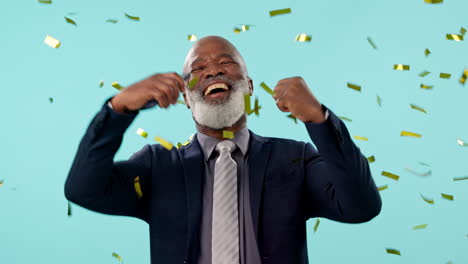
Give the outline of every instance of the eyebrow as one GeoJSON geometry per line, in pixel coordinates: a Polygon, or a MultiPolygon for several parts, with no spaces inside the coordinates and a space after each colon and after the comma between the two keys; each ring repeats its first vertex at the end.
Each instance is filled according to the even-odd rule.
{"type": "MultiPolygon", "coordinates": [[[[219,55],[218,58],[226,57],[234,60],[233,56],[228,53],[223,53],[219,55]]],[[[204,59],[202,58],[198,58],[196,59],[191,63],[191,67],[197,63],[204,61],[204,59]]]]}

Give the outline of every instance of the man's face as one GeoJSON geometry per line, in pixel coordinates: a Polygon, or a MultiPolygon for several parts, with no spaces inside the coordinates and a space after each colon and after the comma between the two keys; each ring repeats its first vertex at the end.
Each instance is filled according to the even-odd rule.
{"type": "Polygon", "coordinates": [[[252,90],[252,83],[247,74],[244,63],[233,46],[223,39],[219,38],[212,38],[208,37],[199,41],[197,44],[189,53],[186,60],[185,70],[190,73],[190,81],[198,77],[198,81],[191,89],[187,89],[186,101],[192,110],[195,121],[202,125],[215,129],[219,129],[231,126],[243,116],[244,112],[244,94],[251,94],[252,90]]]}

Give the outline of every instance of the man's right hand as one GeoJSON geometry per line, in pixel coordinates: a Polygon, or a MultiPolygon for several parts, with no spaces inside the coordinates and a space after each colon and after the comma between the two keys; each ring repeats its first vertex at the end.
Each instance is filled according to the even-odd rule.
{"type": "Polygon", "coordinates": [[[184,81],[180,75],[176,73],[159,73],[151,76],[143,80],[133,84],[125,88],[111,99],[111,103],[113,107],[114,111],[122,113],[139,110],[147,103],[153,99],[157,100],[160,107],[165,108],[169,107],[170,104],[176,104],[179,96],[179,92],[185,92],[185,85],[184,81]]]}

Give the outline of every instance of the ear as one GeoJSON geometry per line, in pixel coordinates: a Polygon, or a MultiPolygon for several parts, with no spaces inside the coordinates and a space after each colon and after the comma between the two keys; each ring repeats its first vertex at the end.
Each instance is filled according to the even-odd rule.
{"type": "Polygon", "coordinates": [[[184,92],[183,95],[184,100],[186,105],[189,110],[190,108],[190,106],[188,101],[186,97],[186,92],[184,92]]]}
{"type": "Polygon", "coordinates": [[[248,80],[249,84],[249,90],[250,96],[252,96],[254,87],[253,86],[253,82],[251,78],[249,77],[248,76],[249,82],[248,80]]]}

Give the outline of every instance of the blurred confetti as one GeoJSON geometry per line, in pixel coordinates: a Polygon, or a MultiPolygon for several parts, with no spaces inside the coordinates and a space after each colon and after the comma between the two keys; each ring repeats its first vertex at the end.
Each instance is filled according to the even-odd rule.
{"type": "Polygon", "coordinates": [[[393,68],[395,69],[393,70],[406,70],[406,71],[410,70],[410,65],[396,64],[395,64],[393,68]]]}
{"type": "Polygon", "coordinates": [[[122,260],[121,256],[114,252],[112,254],[113,258],[114,257],[121,262],[122,260]]]}
{"type": "Polygon", "coordinates": [[[51,36],[47,35],[44,41],[44,43],[53,48],[57,48],[60,47],[61,43],[60,41],[56,39],[51,36]]]}
{"type": "Polygon", "coordinates": [[[143,194],[142,193],[140,183],[139,176],[138,176],[134,178],[134,188],[137,194],[139,200],[141,198],[143,194]]]}
{"type": "Polygon", "coordinates": [[[52,2],[52,0],[38,0],[39,3],[46,4],[51,4],[52,2]]]}
{"type": "Polygon", "coordinates": [[[460,41],[463,41],[464,38],[463,35],[455,34],[446,34],[446,39],[449,40],[458,41],[456,42],[460,41]]]}
{"type": "Polygon", "coordinates": [[[291,114],[290,114],[286,117],[291,118],[297,125],[297,118],[291,114]]]}
{"type": "Polygon", "coordinates": [[[49,97],[49,102],[52,103],[53,103],[54,99],[51,97],[49,97]]]}
{"type": "Polygon", "coordinates": [[[445,194],[446,193],[441,193],[442,198],[444,198],[444,199],[453,201],[454,199],[453,195],[445,194]]]}
{"type": "Polygon", "coordinates": [[[136,132],[136,134],[137,134],[145,138],[147,138],[148,134],[148,133],[141,128],[138,128],[136,132]]]}
{"type": "Polygon", "coordinates": [[[314,228],[314,234],[316,232],[318,228],[320,223],[320,219],[318,217],[316,221],[313,230],[314,228]]]}
{"type": "Polygon", "coordinates": [[[136,21],[140,21],[140,17],[136,16],[133,16],[126,13],[124,13],[126,17],[132,20],[136,21]]]}
{"type": "Polygon", "coordinates": [[[107,23],[111,23],[115,24],[118,23],[118,20],[114,19],[107,19],[106,21],[107,23]]]}
{"type": "Polygon", "coordinates": [[[171,150],[173,147],[173,145],[167,141],[162,138],[158,136],[157,136],[153,139],[158,142],[162,145],[162,146],[168,150],[171,150]]]}
{"type": "Polygon", "coordinates": [[[391,248],[387,248],[386,251],[387,253],[392,254],[393,254],[401,256],[401,254],[399,250],[391,248]]]}
{"type": "Polygon", "coordinates": [[[430,50],[426,48],[424,52],[424,53],[426,57],[430,55],[431,53],[431,51],[430,50]]]}
{"type": "Polygon", "coordinates": [[[463,141],[464,140],[462,140],[458,138],[457,139],[457,143],[461,146],[468,146],[468,143],[463,141]]]}
{"type": "Polygon", "coordinates": [[[433,89],[434,86],[433,85],[431,86],[423,84],[422,84],[419,86],[423,89],[429,90],[433,89]]]}
{"type": "Polygon", "coordinates": [[[75,26],[77,26],[76,22],[73,20],[69,18],[65,17],[64,17],[67,23],[71,24],[75,26]]]}
{"type": "Polygon", "coordinates": [[[388,189],[388,185],[385,185],[378,187],[378,191],[382,191],[388,189]]]}
{"type": "Polygon", "coordinates": [[[459,80],[460,83],[464,85],[466,81],[466,80],[468,77],[468,69],[465,69],[462,74],[461,78],[459,80]]]}
{"type": "Polygon", "coordinates": [[[274,95],[273,89],[272,91],[269,86],[263,82],[261,82],[260,85],[265,91],[271,95],[274,95]]]}
{"type": "Polygon", "coordinates": [[[113,87],[118,90],[121,90],[125,88],[123,87],[118,83],[118,82],[114,82],[110,85],[113,87]]]}
{"type": "Polygon", "coordinates": [[[361,90],[361,86],[354,84],[348,82],[347,85],[347,87],[355,90],[360,92],[361,90]]]}
{"type": "Polygon", "coordinates": [[[291,13],[291,9],[290,8],[286,8],[286,9],[273,10],[269,12],[270,16],[271,17],[283,14],[287,14],[291,13]]]}
{"type": "Polygon", "coordinates": [[[413,104],[410,104],[410,106],[411,108],[419,111],[425,113],[426,113],[428,112],[424,109],[420,107],[413,104]]]}
{"type": "Polygon", "coordinates": [[[398,181],[399,179],[401,177],[397,175],[386,171],[382,171],[381,174],[383,176],[385,176],[398,181]]]}
{"type": "Polygon", "coordinates": [[[413,230],[425,229],[428,225],[429,224],[420,224],[422,225],[417,225],[413,227],[413,230]]]}
{"type": "Polygon", "coordinates": [[[419,134],[413,132],[405,131],[401,131],[400,136],[414,137],[421,138],[422,136],[423,135],[419,134]]]}
{"type": "Polygon", "coordinates": [[[424,71],[419,74],[420,77],[424,77],[428,75],[429,74],[431,73],[428,71],[424,71]]]}
{"type": "Polygon", "coordinates": [[[72,215],[71,209],[71,205],[69,201],[67,201],[68,205],[67,210],[67,216],[71,217],[72,215]]]}
{"type": "Polygon", "coordinates": [[[304,33],[296,35],[295,41],[298,42],[309,42],[313,39],[312,38],[311,36],[304,33]]]}
{"type": "Polygon", "coordinates": [[[359,140],[368,141],[368,138],[367,137],[357,136],[352,136],[356,139],[359,140]]]}
{"type": "Polygon", "coordinates": [[[453,180],[454,181],[468,180],[468,176],[465,176],[461,177],[454,177],[453,180]]]}
{"type": "Polygon", "coordinates": [[[449,79],[451,76],[451,74],[449,73],[440,73],[439,77],[443,79],[449,79]]]}
{"type": "Polygon", "coordinates": [[[434,199],[430,198],[424,196],[420,193],[421,198],[426,202],[430,204],[434,204],[434,199]]]}
{"type": "Polygon", "coordinates": [[[189,34],[191,35],[188,35],[188,40],[192,42],[196,41],[197,39],[197,35],[193,34],[189,34]]]}
{"type": "Polygon", "coordinates": [[[223,138],[232,139],[234,138],[234,133],[231,131],[223,131],[223,138]]]}
{"type": "Polygon", "coordinates": [[[342,116],[338,116],[340,119],[345,121],[352,122],[352,119],[351,119],[347,117],[342,116]]]}
{"type": "Polygon", "coordinates": [[[373,49],[377,50],[377,47],[373,40],[369,37],[367,37],[367,40],[369,44],[373,47],[373,49]]]}
{"type": "Polygon", "coordinates": [[[425,3],[434,4],[444,3],[443,2],[443,0],[424,0],[425,3]]]}
{"type": "Polygon", "coordinates": [[[377,95],[376,99],[379,106],[381,107],[382,105],[382,101],[381,97],[377,95]]]}
{"type": "Polygon", "coordinates": [[[102,79],[99,83],[99,88],[102,88],[104,86],[104,82],[102,79]]]}
{"type": "Polygon", "coordinates": [[[369,157],[367,157],[368,162],[371,163],[375,162],[375,156],[373,155],[369,157]]]}

